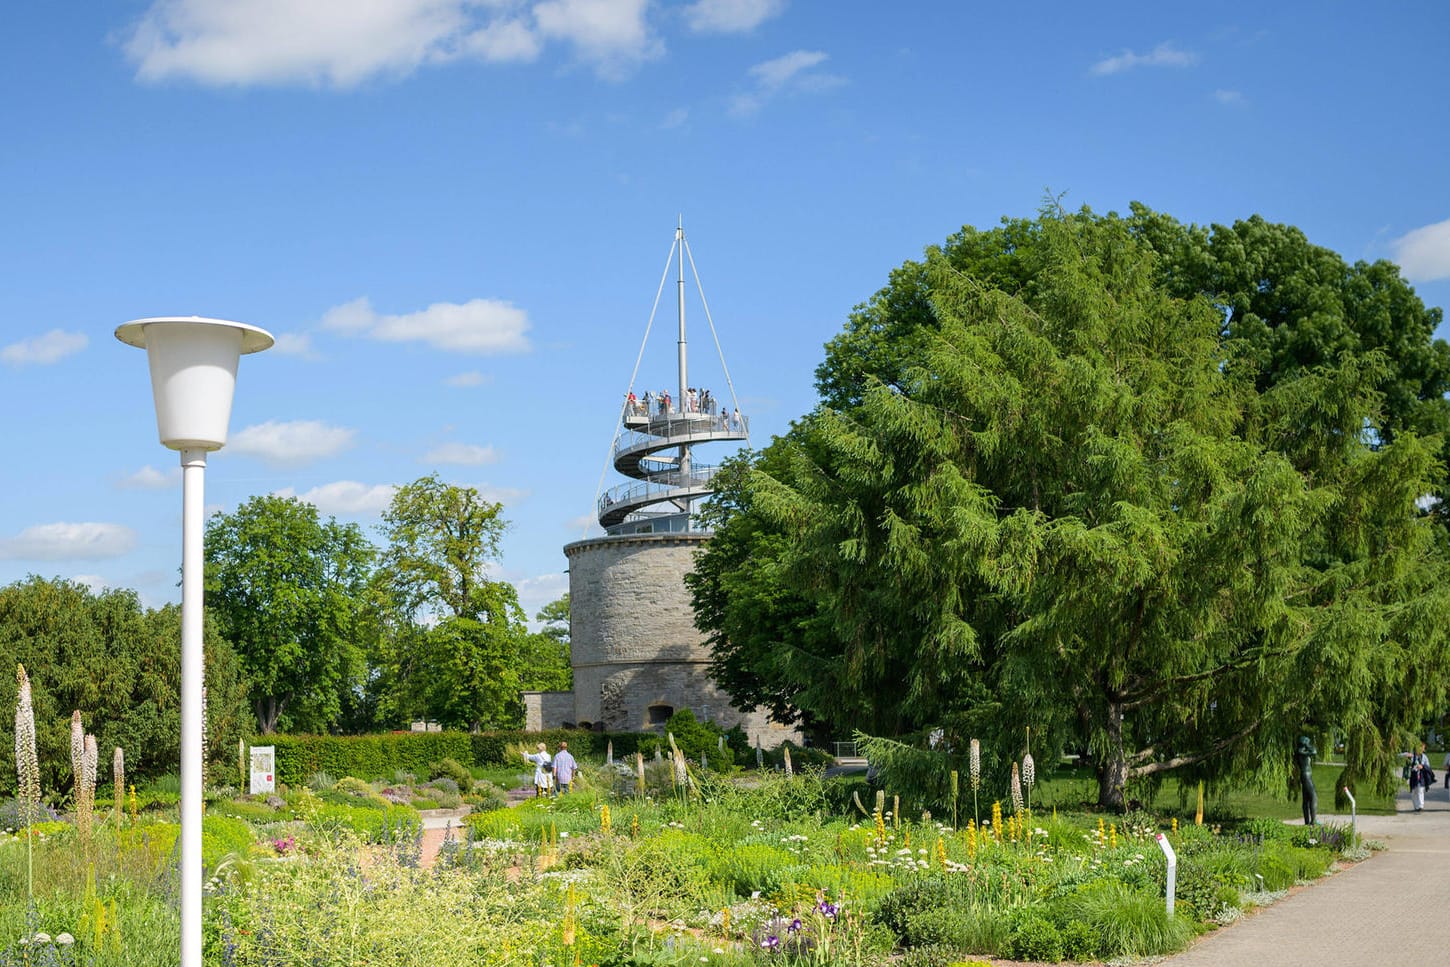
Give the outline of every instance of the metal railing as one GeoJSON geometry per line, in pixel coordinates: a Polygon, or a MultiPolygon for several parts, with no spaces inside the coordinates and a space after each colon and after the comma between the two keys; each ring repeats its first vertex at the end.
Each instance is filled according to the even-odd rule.
{"type": "Polygon", "coordinates": [[[598,503],[598,512],[602,515],[607,511],[626,506],[643,506],[668,499],[682,491],[700,490],[707,489],[713,477],[718,471],[717,466],[694,466],[688,474],[675,470],[667,470],[651,474],[646,478],[634,483],[621,485],[610,489],[601,496],[598,503]]]}
{"type": "Polygon", "coordinates": [[[714,417],[691,413],[683,414],[673,411],[664,418],[651,417],[644,429],[638,429],[627,419],[623,430],[616,439],[613,455],[614,466],[621,472],[634,476],[641,472],[638,467],[638,459],[651,452],[683,444],[720,440],[726,441],[747,439],[749,434],[749,417],[722,419],[723,414],[714,417]],[[636,457],[632,467],[629,457],[636,457]]]}

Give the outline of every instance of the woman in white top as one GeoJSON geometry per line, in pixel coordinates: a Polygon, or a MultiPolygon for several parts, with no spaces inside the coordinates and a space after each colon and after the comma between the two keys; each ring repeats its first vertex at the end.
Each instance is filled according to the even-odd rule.
{"type": "Polygon", "coordinates": [[[533,779],[537,797],[545,796],[549,794],[552,784],[552,758],[548,751],[545,743],[539,742],[537,748],[537,752],[533,754],[523,753],[523,758],[536,766],[533,779]]]}

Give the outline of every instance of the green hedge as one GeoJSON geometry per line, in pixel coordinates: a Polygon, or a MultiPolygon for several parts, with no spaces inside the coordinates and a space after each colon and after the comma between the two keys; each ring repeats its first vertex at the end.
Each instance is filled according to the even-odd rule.
{"type": "Polygon", "coordinates": [[[543,740],[554,751],[561,741],[568,741],[576,758],[603,759],[611,739],[616,757],[633,754],[643,736],[635,733],[602,733],[563,729],[540,732],[509,731],[472,734],[461,732],[403,732],[358,736],[289,735],[280,734],[250,738],[250,744],[276,746],[275,774],[278,782],[291,786],[303,786],[314,773],[324,772],[336,779],[351,776],[369,781],[384,778],[390,779],[399,768],[426,778],[431,764],[449,757],[465,765],[495,765],[513,762],[509,747],[522,743],[530,746],[543,740]]]}

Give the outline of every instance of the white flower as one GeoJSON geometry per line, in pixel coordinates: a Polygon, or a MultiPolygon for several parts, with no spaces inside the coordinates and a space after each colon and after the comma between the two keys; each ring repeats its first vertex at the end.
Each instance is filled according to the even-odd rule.
{"type": "Polygon", "coordinates": [[[56,943],[63,946],[68,946],[74,943],[74,937],[67,932],[63,932],[54,939],[56,943]]]}
{"type": "Polygon", "coordinates": [[[34,936],[34,942],[37,944],[50,944],[52,939],[48,933],[42,932],[37,932],[34,936]]]}

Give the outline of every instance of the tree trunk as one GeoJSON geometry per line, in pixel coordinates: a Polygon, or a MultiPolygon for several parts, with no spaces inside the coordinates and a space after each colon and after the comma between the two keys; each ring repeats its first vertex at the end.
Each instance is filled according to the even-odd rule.
{"type": "Polygon", "coordinates": [[[274,734],[282,709],[275,698],[264,698],[258,700],[256,704],[256,711],[260,733],[264,735],[274,734]]]}
{"type": "Polygon", "coordinates": [[[1099,795],[1098,806],[1121,813],[1125,810],[1125,786],[1127,774],[1127,766],[1123,743],[1123,715],[1122,702],[1110,701],[1107,707],[1107,748],[1100,758],[1096,768],[1099,785],[1099,795]]]}

